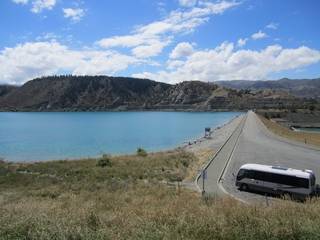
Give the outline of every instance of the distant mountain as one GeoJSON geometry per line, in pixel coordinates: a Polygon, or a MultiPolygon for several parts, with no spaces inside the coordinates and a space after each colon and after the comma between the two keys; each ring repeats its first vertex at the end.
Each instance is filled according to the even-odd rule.
{"type": "Polygon", "coordinates": [[[217,84],[225,87],[232,88],[240,90],[240,89],[263,90],[268,89],[285,91],[286,92],[297,97],[310,98],[320,98],[320,78],[316,79],[297,79],[293,80],[285,78],[280,80],[268,81],[252,81],[244,80],[222,81],[216,82],[217,84]]]}
{"type": "Polygon", "coordinates": [[[215,84],[196,81],[190,81],[172,85],[145,79],[101,76],[54,76],[35,79],[30,81],[20,87],[0,86],[0,111],[108,111],[145,110],[186,110],[195,111],[228,110],[232,109],[241,110],[256,108],[302,108],[315,103],[314,100],[306,100],[302,101],[292,96],[286,92],[275,90],[265,90],[257,92],[253,92],[246,90],[235,90],[219,86],[215,84]]]}

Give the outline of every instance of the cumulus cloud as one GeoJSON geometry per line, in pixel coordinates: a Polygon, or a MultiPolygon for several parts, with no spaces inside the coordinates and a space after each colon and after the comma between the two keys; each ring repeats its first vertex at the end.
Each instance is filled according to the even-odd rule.
{"type": "Polygon", "coordinates": [[[55,6],[56,2],[56,0],[33,0],[32,2],[32,6],[31,11],[35,13],[39,13],[43,11],[45,9],[50,10],[55,6]]]}
{"type": "Polygon", "coordinates": [[[170,41],[163,42],[155,40],[151,43],[144,45],[140,45],[132,49],[132,51],[131,51],[133,55],[139,58],[147,58],[159,55],[162,51],[163,48],[168,45],[170,41]]]}
{"type": "Polygon", "coordinates": [[[198,0],[179,0],[179,4],[184,7],[192,7],[196,5],[197,1],[198,0]]]}
{"type": "Polygon", "coordinates": [[[260,31],[251,35],[251,38],[255,40],[266,38],[268,37],[268,35],[260,30],[258,30],[260,31]]]}
{"type": "MultiPolygon", "coordinates": [[[[32,6],[31,11],[34,13],[39,13],[41,12],[45,9],[49,10],[53,9],[53,8],[56,4],[56,0],[30,0],[32,6]]],[[[11,1],[17,4],[21,4],[24,5],[29,3],[29,0],[13,0],[11,1]]]]}
{"type": "Polygon", "coordinates": [[[180,60],[171,60],[171,59],[167,61],[167,69],[172,70],[184,65],[184,61],[180,60]]]}
{"type": "Polygon", "coordinates": [[[200,51],[196,51],[192,54],[184,61],[180,61],[176,63],[169,63],[167,69],[156,73],[144,72],[132,75],[135,77],[143,77],[165,82],[175,83],[184,80],[198,80],[209,81],[224,80],[243,79],[254,80],[267,78],[272,73],[288,70],[296,69],[316,63],[320,61],[320,51],[303,46],[293,49],[288,49],[284,48],[279,45],[271,45],[260,51],[248,50],[235,50],[234,44],[226,42],[213,49],[204,50],[200,51]]]}
{"type": "Polygon", "coordinates": [[[79,8],[63,8],[64,17],[66,18],[70,18],[72,21],[77,22],[81,20],[81,18],[85,15],[85,11],[83,9],[79,8]]]}
{"type": "Polygon", "coordinates": [[[122,36],[114,36],[102,39],[97,42],[98,45],[104,48],[113,48],[117,47],[136,48],[131,51],[137,56],[144,57],[156,56],[162,52],[163,48],[170,44],[175,34],[183,33],[184,34],[192,32],[200,25],[208,21],[209,17],[213,15],[220,14],[227,10],[240,4],[240,3],[233,1],[231,2],[227,1],[223,1],[215,3],[201,1],[198,5],[200,6],[185,10],[179,10],[173,11],[164,19],[160,21],[156,21],[149,24],[137,27],[131,34],[122,36]],[[149,53],[152,48],[158,49],[153,51],[153,55],[149,53]],[[143,54],[143,50],[145,50],[146,54],[143,54]]]}
{"type": "Polygon", "coordinates": [[[44,75],[50,75],[65,72],[81,75],[90,74],[114,74],[122,70],[127,69],[129,65],[138,64],[142,62],[131,56],[126,55],[113,51],[83,50],[72,50],[56,41],[51,41],[49,42],[31,42],[17,45],[16,47],[10,48],[6,48],[0,52],[0,79],[3,83],[20,84],[25,82],[30,79],[44,75]]]}
{"type": "Polygon", "coordinates": [[[28,3],[28,0],[12,0],[14,3],[19,4],[23,4],[23,5],[28,3]]]}
{"type": "Polygon", "coordinates": [[[241,38],[240,38],[237,43],[238,47],[241,47],[245,46],[248,40],[248,38],[243,38],[245,39],[241,38]]]}
{"type": "Polygon", "coordinates": [[[186,57],[192,54],[194,50],[192,45],[190,43],[186,42],[181,42],[183,43],[179,43],[173,50],[170,55],[170,58],[175,59],[181,58],[182,57],[186,57]]]}

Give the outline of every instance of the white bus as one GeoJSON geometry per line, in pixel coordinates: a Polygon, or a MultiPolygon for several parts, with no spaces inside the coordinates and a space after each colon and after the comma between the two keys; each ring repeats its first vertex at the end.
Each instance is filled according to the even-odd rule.
{"type": "Polygon", "coordinates": [[[240,189],[245,191],[251,189],[251,190],[260,191],[268,193],[279,194],[287,194],[299,198],[304,198],[310,196],[314,194],[316,190],[316,179],[313,171],[309,170],[300,170],[276,166],[272,166],[256,164],[245,164],[240,168],[236,178],[236,184],[240,189]]]}

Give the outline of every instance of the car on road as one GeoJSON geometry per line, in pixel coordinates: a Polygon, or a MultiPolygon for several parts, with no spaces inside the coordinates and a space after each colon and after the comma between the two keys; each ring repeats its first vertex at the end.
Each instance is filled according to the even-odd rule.
{"type": "Polygon", "coordinates": [[[316,193],[316,180],[315,175],[312,170],[299,170],[285,167],[264,165],[258,164],[246,164],[241,166],[236,177],[236,186],[241,190],[245,191],[250,190],[262,192],[267,193],[285,195],[287,194],[293,197],[298,199],[305,198],[311,196],[316,193]]]}

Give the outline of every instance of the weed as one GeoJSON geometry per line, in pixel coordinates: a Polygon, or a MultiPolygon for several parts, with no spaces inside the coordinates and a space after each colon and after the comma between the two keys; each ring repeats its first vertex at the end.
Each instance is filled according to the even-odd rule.
{"type": "Polygon", "coordinates": [[[136,152],[138,156],[145,157],[148,155],[145,149],[141,148],[138,148],[136,152]]]}

